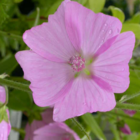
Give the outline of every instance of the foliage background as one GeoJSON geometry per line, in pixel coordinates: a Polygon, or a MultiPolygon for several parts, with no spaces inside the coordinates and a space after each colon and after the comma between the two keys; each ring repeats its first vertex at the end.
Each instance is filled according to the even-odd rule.
{"type": "MultiPolygon", "coordinates": [[[[48,16],[54,13],[63,0],[0,0],[0,74],[6,73],[10,75],[7,79],[13,80],[24,83],[30,83],[22,78],[23,74],[22,70],[16,61],[14,56],[17,51],[22,50],[29,49],[22,40],[21,37],[25,30],[29,29],[32,27],[47,21],[48,16]]],[[[102,12],[106,14],[114,16],[120,19],[123,24],[122,32],[131,30],[135,33],[136,39],[136,43],[134,52],[133,57],[130,62],[130,87],[125,93],[120,95],[116,94],[116,100],[118,101],[123,98],[136,94],[140,93],[140,29],[140,0],[78,0],[74,0],[97,13],[102,12]]],[[[127,123],[131,129],[133,135],[129,136],[122,134],[123,140],[140,140],[140,113],[138,112],[132,117],[127,116],[122,110],[118,109],[117,113],[113,111],[106,113],[96,113],[93,115],[87,114],[84,116],[77,118],[81,123],[91,135],[93,140],[98,138],[103,140],[107,139],[105,135],[106,128],[109,128],[109,132],[113,134],[112,140],[120,140],[120,132],[118,131],[116,126],[117,122],[117,117],[119,117],[127,123]]],[[[18,110],[23,111],[23,123],[22,128],[24,129],[25,125],[24,122],[26,123],[27,121],[32,122],[34,119],[39,120],[41,119],[40,112],[44,110],[44,108],[37,107],[33,102],[32,97],[28,93],[17,90],[9,89],[9,101],[8,105],[9,109],[18,110]]],[[[86,139],[81,131],[74,123],[69,120],[65,122],[73,129],[74,129],[83,140],[86,139]]],[[[128,103],[140,105],[140,96],[137,96],[137,98],[134,98],[128,101],[128,103]]],[[[24,137],[24,133],[21,133],[20,138],[22,140],[24,137]]]]}

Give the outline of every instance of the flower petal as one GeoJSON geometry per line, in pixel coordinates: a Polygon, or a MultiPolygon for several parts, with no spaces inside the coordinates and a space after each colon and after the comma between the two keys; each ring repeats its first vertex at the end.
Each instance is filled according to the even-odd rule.
{"type": "Polygon", "coordinates": [[[54,109],[50,108],[45,111],[41,113],[42,119],[46,124],[48,124],[54,122],[53,119],[53,110],[54,109]]]}
{"type": "Polygon", "coordinates": [[[108,84],[99,78],[94,76],[91,78],[87,78],[80,76],[79,75],[74,81],[71,88],[64,98],[63,98],[58,102],[55,104],[54,109],[54,114],[53,116],[54,120],[59,122],[64,121],[69,118],[71,118],[76,116],[80,116],[88,112],[94,112],[101,111],[103,112],[108,111],[114,108],[116,104],[115,98],[113,93],[112,90],[108,84]]]}
{"type": "Polygon", "coordinates": [[[125,123],[124,127],[120,128],[120,129],[124,134],[129,135],[131,134],[131,131],[128,125],[126,124],[125,123]]]}
{"type": "MultiPolygon", "coordinates": [[[[115,93],[121,93],[125,91],[129,86],[129,68],[128,64],[130,59],[131,59],[134,46],[135,42],[135,37],[133,33],[131,32],[127,32],[119,35],[113,44],[103,53],[98,56],[94,62],[92,66],[93,72],[94,74],[110,84],[112,88],[115,93]]],[[[104,47],[104,46],[105,45],[101,46],[104,47]]]]}
{"type": "Polygon", "coordinates": [[[47,106],[52,105],[59,100],[60,97],[65,95],[67,88],[68,90],[67,85],[68,87],[70,82],[71,84],[71,80],[74,76],[74,72],[72,70],[71,66],[65,63],[57,63],[49,61],[41,57],[32,51],[31,50],[29,51],[23,51],[19,52],[16,54],[16,58],[19,63],[23,69],[24,73],[24,78],[30,81],[31,83],[30,88],[33,92],[33,97],[36,104],[40,106],[47,106]]]}
{"type": "Polygon", "coordinates": [[[34,120],[31,124],[27,124],[25,129],[26,133],[25,139],[23,140],[30,140],[28,139],[33,140],[34,135],[34,131],[46,125],[43,121],[38,121],[34,120]]]}
{"type": "Polygon", "coordinates": [[[66,4],[69,1],[64,1],[60,6],[55,14],[49,16],[48,23],[42,23],[44,24],[31,28],[33,29],[28,30],[24,33],[23,38],[24,42],[35,52],[45,58],[52,61],[59,62],[69,61],[70,58],[75,54],[75,50],[71,43],[69,39],[65,28],[65,24],[64,15],[65,15],[64,8],[66,4]]]}
{"type": "Polygon", "coordinates": [[[51,140],[49,139],[54,140],[61,140],[67,137],[71,137],[70,138],[74,137],[75,139],[76,140],[80,140],[76,133],[69,128],[66,124],[62,123],[54,123],[47,125],[39,129],[34,132],[35,135],[38,135],[38,137],[41,136],[41,135],[46,137],[46,139],[51,140]]]}
{"type": "Polygon", "coordinates": [[[79,51],[82,49],[84,55],[93,55],[100,47],[104,42],[110,38],[119,34],[122,26],[122,23],[116,18],[111,16],[105,15],[101,13],[96,14],[92,11],[84,7],[76,2],[68,2],[65,7],[65,15],[66,29],[70,39],[75,48],[79,51]]]}
{"type": "Polygon", "coordinates": [[[131,117],[133,117],[136,113],[138,111],[132,110],[123,110],[124,112],[125,113],[131,117]]]}
{"type": "Polygon", "coordinates": [[[7,122],[3,121],[0,123],[0,140],[8,140],[9,132],[9,124],[7,122]]]}
{"type": "Polygon", "coordinates": [[[0,86],[0,101],[1,103],[5,103],[6,99],[6,95],[5,88],[2,86],[0,86]]]}

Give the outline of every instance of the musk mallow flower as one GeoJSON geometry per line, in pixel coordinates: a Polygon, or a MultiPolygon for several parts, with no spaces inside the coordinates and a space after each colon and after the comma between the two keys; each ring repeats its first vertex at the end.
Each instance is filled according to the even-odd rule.
{"type": "Polygon", "coordinates": [[[24,78],[31,82],[30,88],[32,91],[34,100],[37,105],[42,107],[47,106],[54,106],[53,119],[60,122],[72,117],[79,116],[87,112],[94,112],[98,111],[105,112],[114,108],[116,104],[114,93],[122,93],[129,87],[129,68],[128,64],[130,59],[131,59],[135,41],[135,35],[131,32],[120,33],[122,26],[121,22],[117,18],[100,13],[96,14],[92,11],[73,1],[65,0],[59,7],[55,14],[49,16],[48,23],[44,23],[31,29],[26,31],[23,36],[24,42],[29,46],[31,50],[21,51],[16,54],[16,59],[21,66],[24,72],[24,78]]]}
{"type": "MultiPolygon", "coordinates": [[[[9,119],[9,113],[8,108],[7,110],[5,106],[4,106],[0,108],[0,140],[8,140],[8,137],[10,133],[11,129],[11,127],[9,119]]],[[[0,86],[0,104],[6,103],[5,102],[6,98],[6,94],[5,89],[4,87],[0,86]]]]}
{"type": "Polygon", "coordinates": [[[24,140],[30,140],[28,139],[33,140],[80,140],[80,139],[74,131],[72,130],[66,125],[64,123],[54,122],[52,117],[53,115],[53,109],[48,109],[41,114],[42,118],[43,119],[39,121],[35,120],[30,124],[27,124],[26,127],[26,135],[24,140]]]}

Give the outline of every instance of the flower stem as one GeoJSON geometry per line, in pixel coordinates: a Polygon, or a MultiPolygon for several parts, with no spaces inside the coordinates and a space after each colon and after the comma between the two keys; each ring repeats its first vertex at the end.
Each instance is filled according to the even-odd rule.
{"type": "Polygon", "coordinates": [[[10,37],[15,39],[22,40],[22,37],[21,36],[10,33],[3,31],[0,30],[0,34],[5,36],[10,37]]]}
{"type": "Polygon", "coordinates": [[[123,103],[127,101],[137,97],[140,96],[140,92],[130,95],[125,95],[120,99],[119,103],[123,103]]]}
{"type": "Polygon", "coordinates": [[[90,136],[88,135],[86,131],[78,121],[74,118],[70,119],[78,126],[83,133],[87,136],[88,140],[91,140],[90,136]]]}
{"type": "Polygon", "coordinates": [[[115,108],[121,109],[125,109],[132,110],[140,111],[140,105],[139,104],[135,104],[123,103],[117,103],[117,104],[115,108]]]}
{"type": "Polygon", "coordinates": [[[25,131],[22,129],[17,128],[13,127],[12,126],[12,130],[13,130],[20,133],[21,134],[25,134],[25,131]]]}
{"type": "Polygon", "coordinates": [[[37,15],[35,21],[34,26],[37,26],[39,22],[40,16],[40,8],[38,6],[36,10],[37,11],[37,15]]]}
{"type": "Polygon", "coordinates": [[[117,114],[115,112],[111,111],[106,113],[108,114],[107,115],[113,116],[111,115],[115,116],[118,115],[120,117],[126,119],[130,119],[131,120],[140,122],[140,119],[135,117],[131,117],[127,115],[120,113],[117,112],[117,114]]]}
{"type": "Polygon", "coordinates": [[[29,90],[29,85],[27,84],[25,84],[13,81],[5,79],[0,79],[0,85],[1,85],[9,87],[23,91],[30,93],[32,93],[30,89],[29,90]]]}

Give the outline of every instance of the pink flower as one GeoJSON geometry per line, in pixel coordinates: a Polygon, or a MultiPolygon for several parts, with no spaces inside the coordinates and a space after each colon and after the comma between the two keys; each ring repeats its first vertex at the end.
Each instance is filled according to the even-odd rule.
{"type": "Polygon", "coordinates": [[[63,123],[59,123],[55,122],[57,123],[52,123],[43,127],[39,129],[34,132],[35,135],[34,140],[80,140],[80,139],[75,132],[71,130],[68,126],[63,123]]]}
{"type": "Polygon", "coordinates": [[[124,134],[129,135],[131,134],[131,131],[128,125],[126,124],[123,125],[125,126],[120,128],[120,129],[124,134]]]}
{"type": "MultiPolygon", "coordinates": [[[[9,123],[4,120],[1,122],[0,123],[0,140],[8,140],[8,136],[9,136],[11,129],[11,125],[9,121],[9,123]]],[[[9,111],[7,110],[8,118],[9,116],[9,111]]],[[[1,114],[0,113],[0,115],[1,115],[1,114]]]]}
{"type": "MultiPolygon", "coordinates": [[[[0,119],[0,140],[8,140],[8,136],[9,136],[11,129],[11,125],[9,120],[9,123],[4,120],[1,121],[0,119]]],[[[1,103],[5,103],[6,98],[6,94],[5,89],[4,87],[0,86],[0,101],[1,103]]],[[[9,111],[8,111],[9,110],[5,110],[5,114],[6,112],[7,111],[8,118],[9,118],[9,111]]],[[[0,115],[1,117],[1,112],[0,115]]]]}
{"type": "Polygon", "coordinates": [[[74,140],[71,138],[75,138],[75,140],[80,140],[76,133],[73,132],[68,126],[63,123],[57,123],[53,122],[53,117],[52,119],[53,114],[53,110],[51,109],[47,109],[47,111],[46,111],[41,114],[42,116],[42,121],[33,121],[31,125],[27,124],[26,127],[26,135],[24,140],[29,140],[27,139],[34,140],[60,140],[58,139],[63,140],[74,140]]]}
{"type": "Polygon", "coordinates": [[[0,86],[0,103],[3,103],[1,104],[5,103],[6,99],[6,97],[5,88],[2,86],[0,86]]]}
{"type": "Polygon", "coordinates": [[[131,58],[135,42],[135,35],[131,32],[127,32],[120,34],[122,23],[116,18],[100,13],[96,14],[76,2],[68,0],[65,0],[60,6],[55,14],[49,16],[48,23],[44,23],[31,29],[26,31],[23,36],[24,42],[29,46],[31,50],[23,51],[17,53],[16,58],[23,69],[24,73],[24,78],[31,82],[30,88],[32,91],[34,100],[37,105],[42,107],[47,106],[54,106],[54,111],[53,116],[54,120],[60,122],[72,117],[79,116],[85,113],[98,111],[105,112],[113,109],[116,104],[114,93],[123,93],[129,86],[129,68],[128,63],[131,58]]]}
{"type": "Polygon", "coordinates": [[[136,112],[135,110],[123,110],[126,114],[132,117],[136,112]]]}
{"type": "Polygon", "coordinates": [[[34,135],[34,131],[37,130],[37,129],[42,127],[48,124],[53,122],[52,116],[53,114],[53,110],[51,109],[47,109],[47,111],[46,111],[41,114],[42,118],[42,121],[38,121],[34,120],[31,124],[32,125],[28,124],[26,126],[26,130],[25,128],[26,134],[25,139],[23,140],[29,140],[27,139],[33,140],[34,135]]]}

